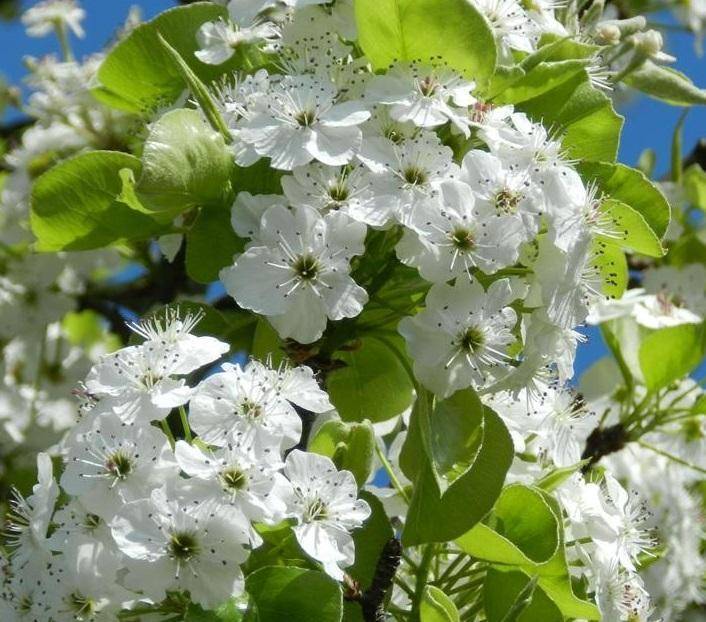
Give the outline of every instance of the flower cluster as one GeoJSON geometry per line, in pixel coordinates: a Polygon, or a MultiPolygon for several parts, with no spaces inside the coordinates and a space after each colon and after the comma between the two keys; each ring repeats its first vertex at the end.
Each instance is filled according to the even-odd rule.
{"type": "Polygon", "coordinates": [[[337,470],[330,458],[296,449],[302,432],[297,407],[318,413],[333,409],[308,367],[271,367],[253,360],[244,366],[226,363],[196,386],[189,386],[184,377],[218,361],[229,347],[213,337],[196,337],[190,333],[199,317],[172,314],[133,326],[145,341],[104,356],[91,370],[85,381],[83,415],[63,444],[61,476],[57,485],[48,455],[38,457],[39,481],[29,498],[16,495],[8,527],[11,556],[5,563],[3,585],[3,619],[70,620],[112,620],[121,609],[162,601],[172,592],[189,592],[192,601],[210,609],[243,592],[242,563],[264,542],[257,528],[279,525],[289,526],[303,550],[335,579],[343,579],[342,569],[354,562],[352,533],[371,514],[367,502],[357,499],[357,486],[351,472],[337,470]],[[175,408],[181,409],[187,440],[175,440],[168,427],[155,427],[175,408]],[[56,508],[60,488],[68,500],[56,508]],[[192,440],[191,429],[200,436],[192,440]]]}
{"type": "Polygon", "coordinates": [[[185,6],[138,28],[133,13],[111,50],[79,62],[71,55],[70,36],[82,36],[83,11],[75,0],[44,0],[22,17],[30,37],[56,33],[64,58],[29,59],[31,93],[24,109],[36,122],[9,146],[0,191],[0,458],[0,486],[38,452],[36,486],[13,492],[0,559],[0,618],[25,622],[185,619],[224,610],[283,610],[278,594],[257,592],[258,577],[301,575],[302,594],[283,591],[285,606],[309,611],[307,580],[343,616],[343,600],[380,620],[387,608],[396,620],[422,619],[429,603],[458,619],[511,619],[522,608],[558,611],[557,618],[628,622],[677,619],[690,604],[703,602],[702,502],[704,396],[699,384],[685,378],[706,353],[701,333],[706,316],[706,271],[700,258],[704,239],[689,204],[705,197],[703,171],[676,171],[660,189],[642,172],[614,163],[621,120],[612,105],[626,85],[670,101],[698,101],[700,91],[686,77],[660,66],[674,61],[646,20],[593,3],[511,0],[448,1],[425,17],[430,28],[455,27],[449,7],[456,5],[460,24],[474,24],[486,50],[457,30],[446,46],[415,30],[415,13],[378,14],[367,0],[222,0],[185,6]],[[612,351],[573,386],[575,353],[598,324],[612,351]],[[40,250],[60,250],[59,256],[33,254],[31,228],[40,250]],[[65,208],[68,185],[78,199],[65,208]]]}
{"type": "MultiPolygon", "coordinates": [[[[588,315],[589,306],[602,298],[603,240],[621,236],[595,188],[584,184],[555,135],[510,105],[497,107],[477,99],[474,83],[435,60],[395,64],[385,75],[373,75],[353,56],[342,31],[335,46],[328,45],[338,21],[323,8],[309,7],[281,26],[280,46],[286,49],[293,72],[281,75],[258,71],[221,90],[219,101],[233,138],[236,162],[245,167],[266,156],[274,168],[288,171],[281,179],[283,195],[238,194],[231,219],[236,233],[249,240],[245,251],[220,277],[239,305],[267,317],[281,336],[309,344],[322,337],[328,321],[356,317],[362,312],[370,296],[352,277],[352,266],[365,251],[365,238],[373,231],[400,230],[396,254],[402,264],[416,268],[430,287],[425,310],[399,324],[423,383],[442,397],[469,386],[483,389],[500,382],[519,388],[543,375],[546,365],[559,362],[563,381],[570,377],[577,338],[573,331],[588,315]],[[462,156],[448,145],[455,138],[470,146],[462,156]],[[527,346],[526,356],[519,362],[520,334],[527,346]],[[315,57],[306,52],[311,48],[327,50],[315,57]],[[541,335],[543,348],[529,347],[541,335]]],[[[496,26],[499,33],[510,32],[514,15],[509,2],[498,8],[496,26]]],[[[520,36],[507,34],[510,43],[520,36]]]]}

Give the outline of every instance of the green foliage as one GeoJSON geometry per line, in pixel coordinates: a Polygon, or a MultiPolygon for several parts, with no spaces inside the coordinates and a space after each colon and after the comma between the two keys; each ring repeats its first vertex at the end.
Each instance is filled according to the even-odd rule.
{"type": "MultiPolygon", "coordinates": [[[[443,491],[439,485],[437,473],[433,465],[433,456],[428,453],[432,443],[431,438],[425,437],[431,428],[422,424],[420,428],[423,445],[426,451],[422,452],[420,469],[415,481],[413,494],[403,534],[403,541],[407,546],[429,542],[443,542],[460,536],[483,518],[492,507],[500,492],[513,457],[513,445],[507,429],[498,415],[486,407],[479,411],[466,412],[466,416],[472,419],[481,432],[480,445],[472,464],[443,491]]],[[[455,439],[456,447],[472,447],[473,443],[467,438],[455,439]]],[[[469,425],[459,429],[465,429],[468,436],[477,434],[469,425]]],[[[419,420],[425,413],[415,410],[414,416],[419,420]]],[[[414,442],[414,436],[407,441],[414,442]]]]}
{"type": "Polygon", "coordinates": [[[670,206],[661,191],[640,171],[621,164],[614,164],[606,162],[581,162],[578,166],[579,171],[587,182],[595,181],[601,190],[615,200],[623,202],[641,215],[660,240],[664,235],[670,220],[670,206]]]}
{"type": "Polygon", "coordinates": [[[533,119],[553,128],[562,138],[562,143],[571,158],[602,161],[612,161],[616,159],[623,123],[623,118],[615,112],[610,98],[592,86],[585,71],[581,71],[558,86],[538,96],[521,103],[517,108],[524,111],[533,119]]]}
{"type": "Polygon", "coordinates": [[[240,622],[244,617],[234,601],[229,601],[213,611],[205,611],[199,605],[191,604],[184,618],[184,622],[240,622]]]}
{"type": "Polygon", "coordinates": [[[557,88],[583,71],[586,65],[586,61],[573,59],[551,62],[541,62],[526,70],[521,67],[513,67],[512,71],[498,71],[493,77],[490,87],[486,90],[485,97],[492,100],[496,104],[518,104],[540,96],[545,93],[557,88]]]}
{"type": "Polygon", "coordinates": [[[193,55],[198,48],[196,32],[204,22],[226,19],[228,14],[226,8],[209,2],[198,2],[187,6],[179,7],[163,12],[151,21],[137,27],[108,53],[97,73],[98,86],[93,91],[94,95],[104,103],[119,109],[137,113],[149,113],[161,106],[168,106],[182,94],[184,87],[182,74],[175,64],[173,58],[159,41],[159,34],[163,37],[202,81],[208,83],[237,66],[237,56],[221,66],[205,65],[193,55]]]}
{"type": "Polygon", "coordinates": [[[370,505],[372,512],[371,516],[360,529],[353,532],[356,555],[354,564],[345,571],[365,588],[369,586],[375,574],[377,564],[384,547],[394,534],[390,521],[386,514],[381,501],[372,493],[364,491],[359,496],[370,505]]]}
{"type": "Polygon", "coordinates": [[[484,607],[488,622],[563,622],[565,618],[557,607],[537,584],[536,579],[531,579],[521,572],[509,570],[502,567],[491,567],[487,573],[484,588],[484,607]]]}
{"type": "Polygon", "coordinates": [[[360,342],[359,347],[346,351],[337,352],[336,357],[345,363],[345,367],[334,371],[328,375],[327,386],[331,401],[344,421],[363,421],[367,419],[375,423],[387,420],[400,414],[412,404],[414,387],[407,371],[396,355],[386,344],[368,337],[360,342]]]}
{"type": "MultiPolygon", "coordinates": [[[[658,237],[641,214],[625,203],[614,199],[609,199],[601,205],[601,211],[610,216],[620,237],[618,241],[619,245],[628,251],[636,252],[653,257],[660,257],[664,255],[665,251],[658,237]]],[[[607,243],[612,243],[612,237],[601,236],[602,240],[607,243]]]]}
{"type": "Polygon", "coordinates": [[[679,326],[664,328],[650,332],[642,341],[639,347],[639,362],[647,389],[654,390],[664,388],[673,382],[687,375],[697,367],[706,353],[706,327],[702,324],[684,324],[679,326]]]}
{"type": "MultiPolygon", "coordinates": [[[[564,550],[563,522],[560,508],[552,498],[541,490],[516,484],[507,487],[503,490],[490,516],[484,523],[480,523],[456,541],[459,547],[470,555],[524,573],[528,578],[537,577],[537,585],[565,616],[595,620],[599,619],[596,607],[574,596],[564,550]]],[[[500,602],[512,603],[512,599],[506,600],[500,602]]]]}
{"type": "Polygon", "coordinates": [[[292,622],[340,622],[343,608],[341,589],[337,583],[321,572],[293,567],[276,567],[272,566],[259,569],[248,576],[246,580],[246,588],[251,598],[251,608],[246,619],[255,622],[281,622],[285,620],[292,622]]]}
{"type": "Polygon", "coordinates": [[[232,198],[230,179],[234,169],[233,158],[221,135],[210,127],[197,110],[179,109],[167,113],[153,125],[144,147],[142,158],[142,172],[136,188],[139,197],[150,209],[176,214],[197,206],[209,206],[227,211],[226,206],[232,198]]]}
{"type": "Polygon", "coordinates": [[[123,196],[124,184],[130,184],[134,175],[140,172],[140,161],[132,155],[106,151],[91,151],[74,157],[61,163],[45,173],[37,180],[32,189],[30,222],[40,251],[83,250],[99,248],[127,240],[147,239],[160,231],[161,226],[140,206],[123,196]]]}
{"type": "Polygon", "coordinates": [[[647,59],[642,66],[628,74],[625,79],[626,84],[654,98],[676,106],[688,106],[702,104],[706,104],[706,90],[699,88],[684,74],[671,68],[658,65],[647,59]]]}
{"type": "Polygon", "coordinates": [[[331,458],[339,470],[343,469],[352,472],[360,488],[365,484],[373,468],[375,436],[372,426],[367,420],[362,423],[347,423],[335,420],[331,420],[323,424],[309,443],[308,450],[331,458]]]}
{"type": "Polygon", "coordinates": [[[598,270],[601,278],[602,288],[603,295],[613,299],[619,299],[627,289],[629,277],[627,262],[625,256],[618,246],[613,244],[609,244],[602,240],[598,239],[594,241],[594,251],[595,255],[594,264],[598,270]]]}
{"type": "Polygon", "coordinates": [[[232,142],[232,138],[228,129],[208,89],[178,52],[158,33],[158,39],[171,58],[178,69],[181,76],[195,98],[208,121],[213,129],[221,134],[226,143],[232,142]]]}
{"type": "Polygon", "coordinates": [[[356,0],[355,6],[359,37],[359,44],[376,69],[384,69],[396,61],[417,61],[432,63],[443,60],[444,64],[473,79],[484,82],[493,74],[496,61],[496,48],[493,34],[488,23],[481,13],[467,0],[356,0]]]}
{"type": "Polygon", "coordinates": [[[420,606],[420,622],[460,622],[460,615],[453,601],[440,589],[434,586],[427,585],[424,589],[420,606]]]}
{"type": "Polygon", "coordinates": [[[232,264],[234,255],[243,251],[246,241],[236,235],[230,223],[230,211],[222,208],[204,208],[199,211],[195,221],[186,234],[186,265],[188,276],[200,283],[210,283],[217,280],[221,269],[232,264]]]}

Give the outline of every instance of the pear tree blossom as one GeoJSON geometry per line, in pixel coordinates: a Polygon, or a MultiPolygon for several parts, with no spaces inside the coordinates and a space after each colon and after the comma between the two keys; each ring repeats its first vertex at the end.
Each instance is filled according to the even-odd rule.
{"type": "Polygon", "coordinates": [[[217,0],[180,5],[144,23],[135,8],[103,51],[80,59],[71,46],[84,32],[86,12],[77,0],[43,0],[25,8],[21,20],[29,37],[49,37],[57,54],[27,58],[24,89],[0,83],[0,108],[16,105],[29,121],[0,130],[0,598],[0,620],[17,622],[298,619],[427,622],[436,616],[465,621],[556,619],[617,622],[684,622],[704,607],[706,398],[699,368],[706,355],[705,181],[703,147],[682,154],[699,109],[676,125],[670,156],[646,150],[635,168],[618,161],[621,127],[642,109],[624,105],[638,93],[683,108],[706,103],[704,90],[687,76],[660,24],[668,8],[697,41],[706,23],[700,2],[609,3],[544,0],[443,0],[387,3],[370,0],[217,0]]]}

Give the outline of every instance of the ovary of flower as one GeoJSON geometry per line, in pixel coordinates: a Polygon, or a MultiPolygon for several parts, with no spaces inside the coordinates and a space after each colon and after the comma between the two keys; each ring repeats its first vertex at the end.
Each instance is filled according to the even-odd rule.
{"type": "Polygon", "coordinates": [[[431,282],[445,282],[457,276],[472,278],[472,270],[477,268],[489,275],[502,268],[517,263],[522,236],[520,225],[516,219],[502,215],[479,213],[475,208],[475,195],[466,183],[448,180],[440,184],[440,195],[420,205],[409,220],[408,227],[397,247],[397,254],[402,262],[418,268],[422,277],[431,282]]]}
{"type": "Polygon", "coordinates": [[[87,509],[106,520],[110,519],[116,510],[125,503],[142,497],[167,474],[174,471],[175,465],[166,437],[154,427],[148,425],[126,424],[110,412],[98,413],[94,411],[82,425],[74,431],[67,442],[66,466],[61,478],[61,486],[69,494],[79,496],[87,509]]]}
{"type": "Polygon", "coordinates": [[[290,337],[301,343],[311,343],[322,336],[327,319],[336,320],[358,316],[367,300],[367,293],[353,281],[349,274],[351,257],[362,254],[366,227],[335,211],[322,216],[311,208],[303,207],[290,210],[276,206],[267,210],[262,218],[261,235],[236,261],[233,267],[222,269],[220,276],[228,292],[243,307],[268,317],[281,336],[290,337]]]}
{"type": "Polygon", "coordinates": [[[261,101],[255,110],[249,111],[243,124],[240,138],[252,146],[259,155],[270,157],[273,168],[289,170],[307,163],[314,159],[333,166],[343,165],[351,161],[361,146],[362,134],[359,125],[371,116],[361,102],[352,101],[337,103],[337,94],[333,85],[323,79],[307,75],[297,76],[287,76],[272,86],[265,101],[261,101]]]}
{"type": "Polygon", "coordinates": [[[120,549],[133,562],[127,564],[129,572],[125,580],[126,586],[141,590],[146,596],[161,600],[167,590],[180,589],[190,591],[192,599],[207,609],[215,608],[229,598],[243,591],[243,578],[240,565],[248,556],[241,543],[247,541],[246,533],[237,533],[221,515],[191,496],[163,488],[156,488],[149,497],[124,505],[110,523],[113,538],[120,549]]]}
{"type": "Polygon", "coordinates": [[[512,332],[517,320],[516,312],[508,305],[514,298],[508,279],[502,279],[493,283],[486,293],[478,282],[458,278],[455,285],[435,284],[427,294],[425,310],[410,318],[404,318],[399,325],[399,331],[407,341],[407,347],[414,361],[414,369],[419,379],[430,389],[440,397],[447,397],[456,391],[471,386],[482,389],[491,381],[507,372],[511,359],[507,352],[508,348],[516,339],[512,332]]]}
{"type": "Polygon", "coordinates": [[[294,404],[316,413],[324,412],[333,409],[326,394],[318,387],[310,369],[302,367],[274,370],[256,361],[251,361],[244,369],[239,365],[224,364],[224,371],[209,376],[196,389],[190,404],[190,420],[193,428],[206,443],[225,447],[229,442],[244,442],[251,439],[259,452],[274,448],[274,454],[279,456],[279,448],[290,448],[301,439],[301,420],[294,409],[294,404]]]}
{"type": "Polygon", "coordinates": [[[347,471],[338,471],[332,461],[325,456],[294,450],[288,455],[283,472],[291,483],[293,490],[289,506],[290,515],[298,521],[293,529],[299,543],[306,553],[322,563],[325,571],[336,580],[343,579],[343,569],[354,562],[354,544],[350,532],[361,526],[372,512],[366,502],[357,498],[357,485],[352,474],[347,471]]]}

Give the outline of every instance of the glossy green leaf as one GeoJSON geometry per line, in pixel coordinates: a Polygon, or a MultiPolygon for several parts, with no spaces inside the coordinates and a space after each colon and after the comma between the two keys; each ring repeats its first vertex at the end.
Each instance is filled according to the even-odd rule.
{"type": "Polygon", "coordinates": [[[369,587],[373,579],[380,556],[386,544],[393,538],[394,534],[390,521],[386,514],[381,501],[373,494],[363,490],[359,496],[368,503],[372,511],[371,515],[360,528],[352,532],[355,545],[355,561],[353,565],[346,569],[347,573],[361,584],[365,588],[369,587]]]}
{"type": "Polygon", "coordinates": [[[375,435],[371,424],[367,420],[361,423],[347,423],[335,420],[331,420],[323,424],[309,443],[308,451],[329,457],[333,460],[339,470],[349,470],[355,477],[360,488],[365,484],[373,468],[375,435]]]}
{"type": "Polygon", "coordinates": [[[94,151],[76,156],[59,164],[42,175],[35,183],[32,190],[30,219],[32,230],[37,238],[37,249],[41,251],[82,250],[99,248],[123,241],[148,238],[162,228],[153,218],[118,198],[123,190],[123,185],[131,175],[140,171],[140,161],[132,155],[107,151],[94,151]]]}
{"type": "Polygon", "coordinates": [[[492,31],[485,17],[468,0],[356,0],[355,7],[360,46],[376,69],[384,69],[396,61],[415,61],[428,62],[443,59],[444,64],[473,79],[483,82],[491,76],[495,68],[496,58],[496,46],[492,31]]]}
{"type": "Polygon", "coordinates": [[[452,600],[440,589],[431,585],[427,585],[424,589],[420,606],[420,622],[460,622],[460,617],[458,609],[452,600]]]}
{"type": "Polygon", "coordinates": [[[498,415],[488,408],[483,408],[482,437],[479,451],[471,467],[450,485],[443,494],[429,459],[425,461],[415,482],[413,494],[403,534],[403,542],[408,546],[429,542],[444,542],[461,536],[482,519],[493,506],[499,495],[514,454],[512,441],[504,424],[498,415]]]}
{"type": "Polygon", "coordinates": [[[647,59],[643,66],[632,72],[625,79],[625,83],[634,88],[652,97],[676,106],[706,105],[706,89],[699,88],[684,74],[671,68],[658,65],[647,59]]]}
{"type": "Polygon", "coordinates": [[[528,577],[538,576],[538,585],[543,591],[566,616],[584,618],[594,620],[599,618],[595,606],[576,597],[573,592],[570,576],[565,558],[561,510],[550,496],[538,489],[516,484],[505,488],[499,498],[489,519],[484,523],[478,524],[456,541],[463,551],[474,557],[522,571],[528,577]]]}
{"type": "Polygon", "coordinates": [[[554,62],[541,62],[527,71],[523,71],[513,80],[508,83],[507,78],[498,83],[494,79],[490,89],[493,93],[492,100],[494,104],[517,104],[539,96],[565,83],[585,68],[587,62],[580,60],[565,60],[554,62]]]}
{"type": "Polygon", "coordinates": [[[236,68],[238,60],[235,56],[229,61],[219,66],[208,65],[200,62],[193,54],[199,49],[195,34],[203,23],[228,18],[227,8],[208,2],[198,2],[187,6],[179,7],[163,12],[152,20],[135,28],[107,54],[97,73],[98,86],[94,90],[95,97],[111,106],[136,113],[151,113],[159,107],[169,105],[183,93],[184,87],[182,76],[169,54],[159,42],[159,34],[173,47],[201,80],[207,83],[236,68]]]}
{"type": "Polygon", "coordinates": [[[611,198],[625,203],[641,215],[650,227],[660,239],[664,236],[670,220],[670,206],[661,191],[640,171],[621,164],[615,164],[604,162],[583,162],[578,165],[578,170],[587,182],[595,181],[600,189],[611,198]]]}
{"type": "Polygon", "coordinates": [[[661,389],[688,374],[696,368],[703,358],[706,351],[706,327],[702,324],[684,324],[679,326],[664,328],[650,332],[642,341],[639,348],[639,360],[646,386],[651,390],[661,389]]]}
{"type": "Polygon", "coordinates": [[[567,81],[539,96],[521,103],[518,108],[528,113],[535,121],[542,122],[562,136],[562,143],[571,158],[581,159],[612,161],[616,158],[624,119],[614,111],[610,98],[592,86],[585,71],[581,71],[567,81]]]}
{"type": "Polygon", "coordinates": [[[445,400],[436,400],[428,422],[423,420],[425,427],[428,426],[429,448],[431,464],[443,494],[447,490],[449,485],[463,475],[473,466],[481,446],[483,434],[483,406],[473,389],[465,389],[457,392],[445,400]]]}
{"type": "Polygon", "coordinates": [[[698,164],[694,164],[686,169],[683,176],[683,183],[686,194],[690,204],[706,212],[706,172],[698,164]]]}
{"type": "Polygon", "coordinates": [[[612,243],[607,243],[598,237],[593,244],[593,254],[592,266],[599,271],[601,279],[601,287],[602,294],[612,299],[617,299],[621,298],[627,288],[629,278],[627,261],[625,256],[620,248],[612,243]]]}
{"type": "Polygon", "coordinates": [[[284,362],[287,358],[284,349],[284,343],[279,335],[267,320],[260,317],[257,321],[250,354],[254,357],[260,360],[270,360],[272,364],[276,366],[284,362]]]}
{"type": "Polygon", "coordinates": [[[158,33],[158,39],[160,43],[170,56],[187,86],[195,98],[209,123],[214,130],[220,133],[224,140],[228,144],[232,142],[232,137],[220,112],[212,96],[207,88],[177,51],[158,33]]]}
{"type": "Polygon", "coordinates": [[[192,603],[189,607],[184,618],[184,622],[239,622],[243,619],[243,615],[233,600],[220,606],[215,610],[207,611],[203,609],[198,605],[192,603]]]}
{"type": "Polygon", "coordinates": [[[487,574],[483,592],[484,608],[488,622],[563,622],[565,618],[558,608],[532,580],[523,573],[495,567],[490,569],[487,574]]]}
{"type": "Polygon", "coordinates": [[[604,242],[617,244],[628,251],[636,252],[653,257],[662,257],[665,252],[660,240],[641,214],[625,203],[614,199],[608,199],[601,205],[601,212],[610,217],[611,223],[608,227],[610,231],[608,237],[600,236],[604,242]]]}
{"type": "Polygon", "coordinates": [[[232,198],[230,180],[234,167],[233,158],[221,135],[213,130],[197,110],[179,109],[166,113],[152,127],[143,150],[142,161],[142,173],[137,184],[137,195],[149,208],[174,214],[199,206],[219,207],[226,212],[232,198]]]}
{"type": "Polygon", "coordinates": [[[243,251],[245,243],[243,239],[238,237],[231,226],[229,210],[214,208],[210,209],[207,208],[200,210],[196,220],[186,235],[186,266],[188,275],[197,282],[208,283],[218,280],[220,269],[233,264],[234,255],[243,251]]]}
{"type": "Polygon", "coordinates": [[[251,605],[258,622],[310,622],[314,619],[318,622],[340,622],[342,615],[342,593],[339,584],[321,572],[293,567],[273,567],[260,568],[246,578],[246,590],[251,598],[251,605]]]}
{"type": "Polygon", "coordinates": [[[400,362],[396,354],[385,344],[377,340],[364,338],[357,349],[338,352],[335,356],[347,365],[330,373],[327,379],[327,388],[332,402],[344,421],[362,421],[367,419],[375,423],[387,420],[400,414],[412,404],[414,387],[407,371],[400,362]]]}

